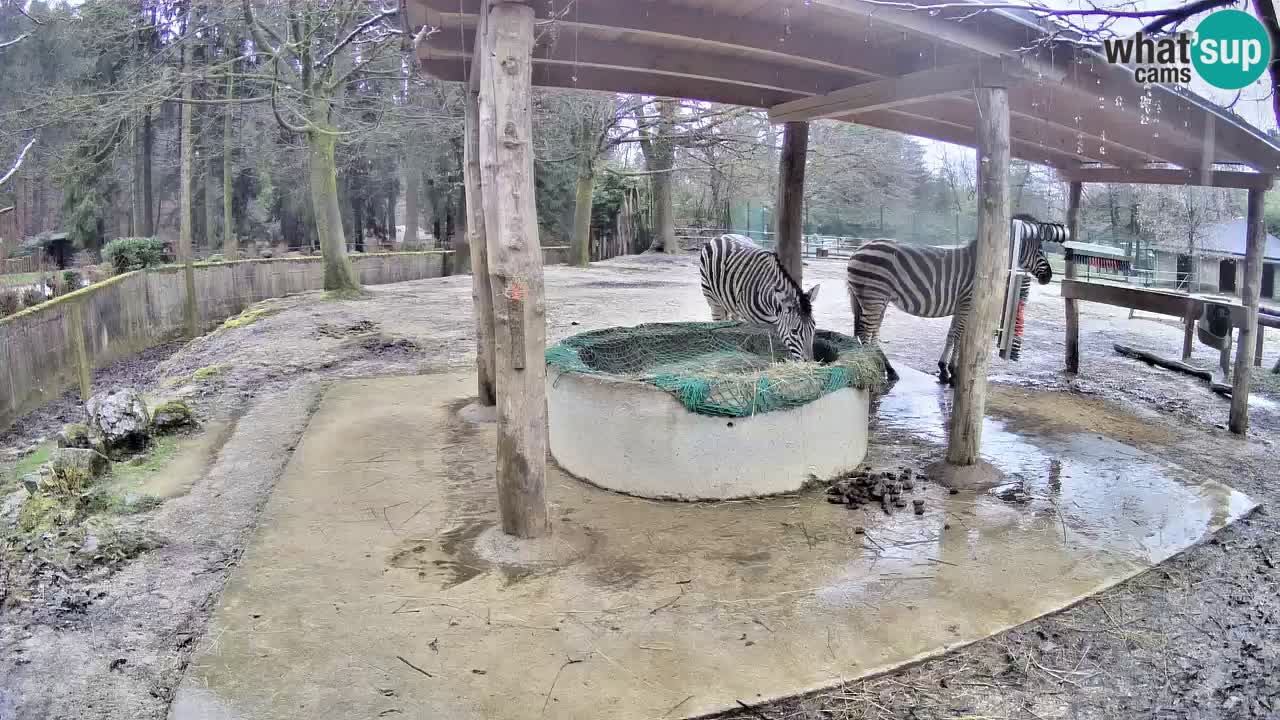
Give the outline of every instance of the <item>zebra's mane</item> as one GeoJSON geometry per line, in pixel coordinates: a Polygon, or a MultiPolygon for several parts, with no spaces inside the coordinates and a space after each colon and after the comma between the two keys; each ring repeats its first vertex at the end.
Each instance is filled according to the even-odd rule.
{"type": "Polygon", "coordinates": [[[778,266],[779,271],[797,295],[800,306],[801,314],[807,316],[812,314],[812,306],[809,298],[796,281],[788,272],[776,252],[770,252],[778,266]]]}

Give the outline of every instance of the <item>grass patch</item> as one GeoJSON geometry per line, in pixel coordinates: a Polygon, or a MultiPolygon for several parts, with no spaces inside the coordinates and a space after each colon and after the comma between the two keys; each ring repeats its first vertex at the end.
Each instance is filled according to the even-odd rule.
{"type": "Polygon", "coordinates": [[[55,446],[53,442],[51,441],[40,445],[35,451],[19,459],[13,469],[13,475],[14,479],[19,479],[28,474],[38,471],[40,467],[49,461],[50,455],[55,446]]]}
{"type": "Polygon", "coordinates": [[[132,484],[142,482],[151,474],[164,469],[177,453],[179,448],[178,438],[174,436],[160,436],[153,439],[153,443],[146,454],[138,456],[126,462],[115,463],[112,467],[111,476],[114,481],[123,484],[132,484]]]}
{"type": "Polygon", "coordinates": [[[14,274],[0,275],[0,287],[11,286],[31,285],[40,281],[42,277],[41,273],[18,273],[14,274]]]}
{"type": "Polygon", "coordinates": [[[224,374],[229,370],[230,366],[225,364],[216,364],[197,369],[192,375],[192,379],[196,381],[206,381],[214,379],[224,374]]]}
{"type": "Polygon", "coordinates": [[[267,307],[262,304],[257,304],[246,309],[238,315],[232,317],[228,319],[222,324],[221,329],[227,329],[241,328],[252,324],[262,319],[278,313],[281,309],[267,307]]]}

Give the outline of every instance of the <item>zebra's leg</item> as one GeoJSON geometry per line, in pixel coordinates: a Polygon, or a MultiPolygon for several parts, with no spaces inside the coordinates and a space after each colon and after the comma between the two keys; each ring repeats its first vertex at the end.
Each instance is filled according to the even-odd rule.
{"type": "Polygon", "coordinates": [[[898,382],[899,376],[884,352],[878,339],[879,329],[888,305],[882,301],[859,305],[857,312],[861,314],[861,321],[854,320],[860,327],[860,338],[865,346],[869,343],[873,344],[885,370],[886,378],[890,386],[898,382]]]}
{"type": "Polygon", "coordinates": [[[946,337],[941,355],[938,362],[939,372],[939,383],[945,385],[952,384],[954,371],[954,349],[958,336],[961,317],[958,313],[952,316],[952,321],[946,337]]]}

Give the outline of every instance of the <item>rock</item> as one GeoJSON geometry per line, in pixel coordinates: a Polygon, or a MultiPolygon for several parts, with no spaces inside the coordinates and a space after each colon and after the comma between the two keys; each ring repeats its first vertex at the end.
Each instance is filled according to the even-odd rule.
{"type": "Polygon", "coordinates": [[[34,472],[24,475],[21,479],[22,485],[29,494],[35,494],[39,489],[42,484],[44,475],[40,472],[34,472]]]}
{"type": "Polygon", "coordinates": [[[90,430],[88,426],[82,423],[72,423],[64,426],[57,436],[56,441],[59,448],[80,448],[87,449],[91,447],[91,439],[90,430]]]}
{"type": "Polygon", "coordinates": [[[69,448],[60,448],[53,451],[49,464],[52,471],[51,478],[43,481],[42,488],[51,488],[51,483],[56,484],[56,489],[66,492],[77,493],[88,487],[106,472],[110,464],[108,458],[93,449],[69,448]]]}
{"type": "Polygon", "coordinates": [[[7,495],[0,504],[0,525],[7,528],[15,526],[22,507],[25,502],[28,493],[20,489],[12,492],[7,495]]]}
{"type": "Polygon", "coordinates": [[[152,433],[163,434],[194,426],[196,423],[193,411],[184,401],[174,400],[162,404],[155,408],[151,421],[152,433]]]}
{"type": "Polygon", "coordinates": [[[925,511],[925,501],[922,499],[913,500],[913,507],[915,515],[923,515],[925,511]]]}
{"type": "Polygon", "coordinates": [[[148,411],[140,393],[130,388],[117,388],[102,394],[96,395],[89,400],[87,406],[92,431],[102,439],[107,450],[114,452],[121,450],[136,450],[146,446],[150,424],[148,411]]]}

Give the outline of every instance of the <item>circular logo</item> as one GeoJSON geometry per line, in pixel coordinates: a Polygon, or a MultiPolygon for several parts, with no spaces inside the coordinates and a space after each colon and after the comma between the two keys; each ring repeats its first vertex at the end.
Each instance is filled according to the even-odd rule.
{"type": "Polygon", "coordinates": [[[1235,90],[1248,86],[1257,80],[1265,70],[1271,57],[1271,39],[1265,27],[1252,14],[1237,10],[1222,10],[1210,14],[1197,27],[1192,54],[1193,64],[1201,77],[1212,86],[1227,90],[1235,90]]]}

